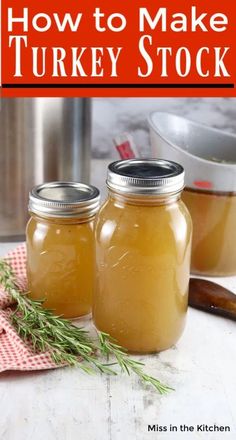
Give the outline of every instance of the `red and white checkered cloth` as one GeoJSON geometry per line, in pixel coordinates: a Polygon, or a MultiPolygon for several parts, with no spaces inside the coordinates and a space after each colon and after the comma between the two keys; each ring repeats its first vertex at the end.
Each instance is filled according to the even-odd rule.
{"type": "MultiPolygon", "coordinates": [[[[16,370],[25,371],[49,369],[59,367],[52,360],[50,354],[47,352],[39,354],[35,354],[29,345],[25,344],[16,332],[10,322],[9,316],[12,312],[11,307],[13,305],[11,300],[8,295],[0,286],[0,373],[7,370],[16,370]]],[[[9,253],[6,257],[7,261],[11,264],[17,279],[17,283],[23,291],[26,287],[27,282],[26,275],[26,248],[24,244],[19,246],[14,250],[9,253]]]]}

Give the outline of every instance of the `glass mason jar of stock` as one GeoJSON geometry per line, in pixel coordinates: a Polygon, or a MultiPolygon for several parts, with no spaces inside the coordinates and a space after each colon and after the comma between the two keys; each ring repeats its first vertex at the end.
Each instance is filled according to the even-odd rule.
{"type": "Polygon", "coordinates": [[[192,223],[188,210],[180,198],[184,185],[184,170],[180,165],[169,161],[153,159],[142,160],[132,159],[109,164],[107,178],[108,198],[99,211],[95,230],[96,252],[96,283],[93,307],[93,317],[96,327],[100,330],[108,333],[130,352],[145,353],[161,351],[170,347],[179,339],[184,327],[188,301],[188,292],[191,252],[192,223]]]}
{"type": "Polygon", "coordinates": [[[192,251],[191,272],[199,275],[212,276],[232,276],[236,274],[236,192],[197,190],[190,188],[185,188],[183,195],[183,199],[190,212],[193,222],[193,238],[192,251]]]}
{"type": "Polygon", "coordinates": [[[44,300],[43,306],[52,309],[58,315],[62,315],[67,318],[76,318],[91,313],[94,282],[94,265],[95,261],[94,248],[94,219],[99,207],[99,192],[97,188],[86,184],[71,182],[52,182],[34,187],[30,195],[29,210],[31,217],[28,223],[26,232],[27,252],[27,265],[29,296],[34,299],[44,300]]]}

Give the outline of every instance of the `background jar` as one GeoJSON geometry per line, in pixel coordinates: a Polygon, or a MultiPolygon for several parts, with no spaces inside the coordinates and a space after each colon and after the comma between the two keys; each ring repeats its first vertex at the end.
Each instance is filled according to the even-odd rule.
{"type": "Polygon", "coordinates": [[[207,276],[229,276],[236,275],[236,147],[236,135],[204,125],[170,113],[160,112],[155,112],[149,116],[149,124],[151,132],[151,147],[153,156],[163,158],[168,157],[183,165],[186,173],[185,180],[185,189],[183,195],[183,200],[190,212],[193,223],[193,235],[191,273],[207,276]]]}
{"type": "Polygon", "coordinates": [[[95,231],[96,249],[96,265],[97,277],[93,307],[93,317],[96,327],[100,330],[111,334],[119,343],[130,351],[142,353],[161,351],[170,347],[178,340],[183,330],[187,311],[190,264],[192,227],[190,215],[180,197],[184,184],[184,170],[179,164],[162,160],[134,160],[113,162],[108,168],[108,198],[98,214],[95,231]]]}
{"type": "Polygon", "coordinates": [[[91,312],[93,290],[94,286],[94,264],[95,260],[94,249],[94,218],[99,206],[99,192],[97,188],[86,184],[71,182],[53,182],[34,187],[30,195],[29,210],[31,217],[28,223],[26,232],[27,254],[27,266],[29,290],[29,296],[34,299],[45,299],[43,305],[47,308],[53,309],[56,314],[69,318],[76,318],[87,314],[91,312]]]}
{"type": "Polygon", "coordinates": [[[196,274],[208,276],[231,276],[236,274],[236,193],[231,192],[203,191],[190,188],[185,188],[183,195],[183,199],[190,212],[193,222],[193,242],[192,249],[191,272],[196,274]]]}

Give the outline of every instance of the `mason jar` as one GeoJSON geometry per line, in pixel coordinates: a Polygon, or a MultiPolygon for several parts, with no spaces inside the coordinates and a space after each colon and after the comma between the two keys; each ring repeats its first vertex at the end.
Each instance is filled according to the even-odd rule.
{"type": "Polygon", "coordinates": [[[71,182],[52,182],[34,187],[30,194],[29,209],[31,217],[28,223],[26,232],[27,254],[27,266],[29,295],[32,299],[43,300],[43,306],[53,310],[56,315],[61,315],[67,318],[76,318],[91,313],[94,282],[94,265],[95,261],[94,246],[94,219],[99,207],[99,192],[97,188],[86,184],[71,182]]]}
{"type": "Polygon", "coordinates": [[[188,302],[188,292],[190,268],[192,225],[189,213],[180,196],[184,186],[184,170],[179,164],[165,160],[149,159],[142,160],[133,159],[115,162],[109,165],[107,179],[108,197],[98,213],[95,230],[96,250],[96,283],[93,307],[93,317],[96,327],[100,330],[108,333],[130,352],[145,353],[157,352],[171,347],[179,338],[184,328],[188,302]]]}
{"type": "Polygon", "coordinates": [[[185,188],[183,195],[183,199],[190,212],[193,222],[193,240],[192,249],[191,272],[203,276],[231,276],[236,275],[236,192],[222,192],[202,190],[198,190],[190,188],[185,188]]]}

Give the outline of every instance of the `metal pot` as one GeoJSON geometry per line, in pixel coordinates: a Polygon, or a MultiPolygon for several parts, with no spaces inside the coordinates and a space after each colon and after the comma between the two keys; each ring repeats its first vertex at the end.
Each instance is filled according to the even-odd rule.
{"type": "Polygon", "coordinates": [[[23,239],[28,215],[27,211],[28,195],[33,186],[48,181],[63,180],[89,182],[90,154],[91,116],[90,100],[86,99],[66,98],[4,98],[0,100],[0,241],[13,240],[23,239]]]}

